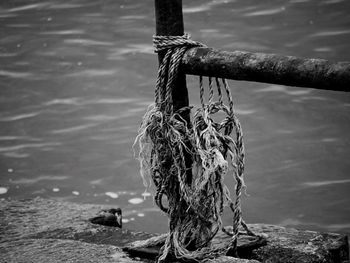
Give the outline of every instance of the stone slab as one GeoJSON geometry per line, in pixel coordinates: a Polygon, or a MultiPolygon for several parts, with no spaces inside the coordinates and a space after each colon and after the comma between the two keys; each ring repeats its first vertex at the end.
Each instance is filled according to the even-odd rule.
{"type": "MultiPolygon", "coordinates": [[[[99,211],[108,207],[105,206],[64,202],[39,198],[28,200],[0,200],[0,262],[12,263],[31,262],[39,263],[54,262],[120,262],[124,263],[145,262],[151,262],[147,259],[131,258],[120,248],[128,245],[132,242],[158,237],[152,234],[92,224],[87,220],[99,211]]],[[[224,255],[214,260],[206,260],[205,262],[227,263],[225,262],[243,263],[264,262],[268,263],[279,262],[289,263],[294,262],[308,263],[327,262],[345,262],[349,260],[349,254],[348,241],[346,235],[308,231],[301,231],[294,229],[262,224],[251,224],[249,229],[267,239],[267,244],[254,249],[244,255],[247,259],[235,259],[224,255]]],[[[229,237],[224,234],[219,234],[214,242],[226,242],[229,237]]]]}

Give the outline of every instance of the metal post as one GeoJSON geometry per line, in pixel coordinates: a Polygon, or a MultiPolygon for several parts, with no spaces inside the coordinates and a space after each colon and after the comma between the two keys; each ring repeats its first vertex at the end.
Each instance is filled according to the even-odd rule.
{"type": "MultiPolygon", "coordinates": [[[[156,35],[169,36],[180,36],[184,34],[184,27],[182,9],[182,0],[155,0],[155,6],[156,28],[156,35]]],[[[172,97],[175,111],[181,108],[189,105],[188,91],[186,85],[186,79],[185,74],[179,72],[176,82],[176,87],[173,91],[172,97]]],[[[182,116],[188,123],[190,119],[189,112],[185,112],[182,116]]],[[[160,63],[165,54],[165,52],[161,52],[157,55],[160,63]]]]}
{"type": "MultiPolygon", "coordinates": [[[[156,35],[167,36],[182,36],[184,33],[184,26],[182,8],[182,0],[155,0],[156,33],[156,35]]],[[[175,84],[175,88],[172,93],[173,107],[174,111],[175,111],[184,107],[189,106],[189,101],[188,92],[186,84],[186,76],[180,69],[175,84]]],[[[185,153],[185,159],[187,170],[187,183],[191,185],[192,177],[192,172],[190,168],[192,165],[191,159],[188,154],[185,153]]],[[[190,122],[190,110],[181,112],[181,117],[186,121],[189,126],[190,122]]],[[[166,51],[158,52],[158,58],[160,64],[166,52],[166,51]]]]}
{"type": "MultiPolygon", "coordinates": [[[[182,0],[155,0],[156,31],[156,35],[167,36],[182,36],[184,33],[184,28],[182,8],[182,0]]],[[[178,73],[173,92],[172,90],[173,110],[176,111],[184,107],[189,106],[189,101],[188,92],[186,84],[186,75],[180,70],[178,73]]],[[[176,200],[176,208],[174,213],[170,215],[170,232],[174,228],[179,216],[190,216],[184,209],[186,205],[183,200],[176,200]]],[[[192,159],[189,153],[185,152],[186,178],[186,183],[191,186],[192,178],[192,159]]],[[[181,112],[181,117],[186,121],[188,126],[190,125],[190,111],[189,110],[181,112]]],[[[158,52],[158,59],[160,64],[166,52],[158,52]]],[[[188,244],[187,249],[192,250],[196,249],[196,242],[188,244]]],[[[179,187],[179,183],[178,183],[173,187],[179,187]]],[[[188,145],[189,149],[192,146],[188,145]]]]}

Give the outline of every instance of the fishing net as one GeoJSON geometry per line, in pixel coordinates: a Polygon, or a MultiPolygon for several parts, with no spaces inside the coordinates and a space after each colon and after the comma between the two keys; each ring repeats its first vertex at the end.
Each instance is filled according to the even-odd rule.
{"type": "Polygon", "coordinates": [[[150,105],[142,120],[138,135],[135,141],[139,146],[140,170],[145,186],[154,185],[155,189],[154,199],[157,206],[169,216],[169,233],[159,255],[158,262],[164,262],[172,258],[182,259],[190,261],[198,261],[225,253],[236,256],[239,227],[242,226],[248,234],[252,234],[242,219],[241,212],[241,193],[245,186],[243,178],[244,166],[244,150],[242,130],[240,123],[234,112],[233,102],[229,86],[226,79],[208,78],[207,90],[204,86],[202,77],[199,78],[200,97],[201,105],[194,112],[191,122],[185,119],[183,114],[191,110],[189,106],[174,111],[172,95],[180,62],[183,55],[189,47],[204,45],[191,40],[187,34],[183,36],[155,36],[154,41],[156,52],[167,50],[164,58],[160,64],[155,92],[155,103],[150,105]],[[216,248],[211,247],[211,241],[220,229],[232,236],[230,244],[216,248]],[[225,206],[229,206],[233,213],[233,232],[229,233],[223,229],[221,217],[225,206]],[[230,192],[224,181],[224,176],[232,169],[235,182],[234,201],[230,196],[230,192]],[[208,100],[204,100],[207,93],[208,100]]]}

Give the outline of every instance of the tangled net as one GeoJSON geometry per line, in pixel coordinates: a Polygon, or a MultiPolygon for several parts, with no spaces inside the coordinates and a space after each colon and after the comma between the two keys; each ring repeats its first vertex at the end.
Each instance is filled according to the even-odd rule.
{"type": "Polygon", "coordinates": [[[209,97],[207,105],[204,99],[203,77],[200,77],[200,93],[201,107],[196,110],[193,116],[193,120],[189,123],[182,117],[184,112],[189,111],[191,107],[186,107],[175,111],[173,107],[172,95],[180,61],[185,51],[190,47],[203,45],[197,42],[190,40],[188,35],[172,37],[156,36],[154,40],[156,51],[167,50],[166,54],[159,68],[155,94],[155,103],[150,106],[143,118],[135,143],[139,143],[139,157],[142,177],[146,187],[152,182],[155,187],[155,204],[169,216],[169,233],[157,262],[164,262],[173,257],[190,261],[199,261],[206,258],[212,258],[224,253],[236,256],[239,226],[243,226],[248,234],[254,235],[247,227],[241,217],[241,191],[245,186],[243,178],[244,164],[244,149],[242,131],[239,121],[234,112],[232,97],[226,80],[215,78],[217,100],[214,101],[213,79],[209,77],[209,97]],[[211,241],[220,229],[232,237],[230,244],[215,249],[211,247],[211,241]],[[226,205],[230,207],[233,213],[233,233],[228,233],[222,226],[221,216],[226,205]],[[230,193],[224,182],[224,177],[228,172],[231,165],[235,181],[235,201],[231,200],[230,193]],[[214,120],[214,115],[220,113],[225,116],[220,122],[214,120]],[[224,104],[222,86],[224,90],[229,105],[224,104]],[[166,196],[167,205],[163,205],[166,196]]]}

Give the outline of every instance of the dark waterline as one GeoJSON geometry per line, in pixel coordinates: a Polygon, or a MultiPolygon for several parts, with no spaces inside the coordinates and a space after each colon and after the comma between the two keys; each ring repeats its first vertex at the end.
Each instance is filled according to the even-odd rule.
{"type": "MultiPolygon", "coordinates": [[[[151,41],[154,30],[154,18],[153,1],[93,1],[89,0],[49,1],[16,0],[0,2],[0,197],[14,199],[40,197],[86,203],[106,204],[122,207],[128,228],[157,232],[166,232],[167,220],[153,204],[151,197],[143,195],[145,189],[140,178],[138,162],[133,158],[132,146],[141,118],[152,100],[158,60],[153,53],[151,41]]],[[[342,93],[255,83],[230,81],[237,111],[243,127],[247,152],[246,175],[249,196],[243,199],[243,212],[247,222],[260,222],[325,231],[350,232],[350,161],[350,95],[342,93]]],[[[334,61],[350,61],[350,2],[343,0],[293,0],[249,1],[219,0],[207,1],[191,0],[184,4],[185,29],[194,39],[219,49],[261,52],[328,59],[334,61]]],[[[188,80],[191,104],[199,104],[197,78],[189,76],[188,80]]],[[[231,224],[231,215],[228,210],[224,217],[224,224],[231,224]]],[[[233,180],[229,174],[225,181],[233,190],[233,180]]]]}

